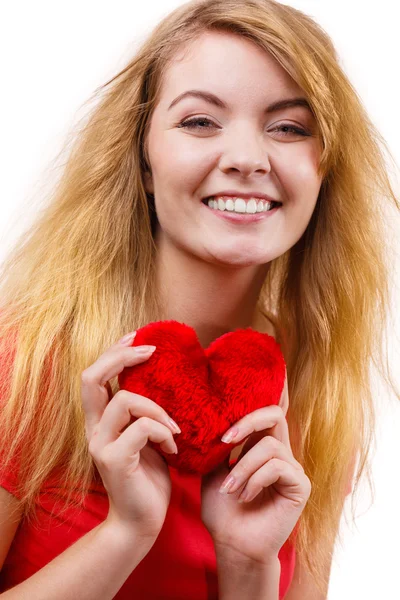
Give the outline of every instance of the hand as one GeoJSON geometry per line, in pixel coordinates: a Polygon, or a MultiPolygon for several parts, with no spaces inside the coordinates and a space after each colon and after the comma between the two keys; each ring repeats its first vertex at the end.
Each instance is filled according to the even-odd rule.
{"type": "Polygon", "coordinates": [[[156,539],[163,525],[171,495],[171,482],[168,466],[164,458],[153,448],[148,445],[148,441],[159,443],[163,450],[170,453],[178,452],[172,434],[180,432],[168,421],[169,416],[164,409],[148,398],[123,390],[118,391],[113,397],[109,379],[115,377],[126,367],[142,363],[150,358],[152,350],[144,346],[132,347],[124,345],[120,341],[109,348],[91,365],[82,374],[81,396],[85,417],[86,436],[89,443],[89,451],[97,467],[108,495],[110,507],[107,520],[114,524],[133,529],[135,533],[147,539],[156,539]],[[140,354],[141,349],[148,350],[140,354]],[[137,417],[133,423],[131,417],[137,417]]]}
{"type": "Polygon", "coordinates": [[[203,522],[213,538],[217,554],[222,553],[224,557],[231,556],[234,562],[245,561],[269,564],[278,556],[279,551],[294,528],[307,502],[311,492],[311,484],[302,467],[292,454],[284,409],[288,407],[287,386],[286,380],[279,406],[274,405],[261,408],[240,419],[235,425],[238,431],[234,438],[234,444],[248,436],[237,462],[229,473],[229,458],[215,470],[202,478],[201,495],[202,499],[201,512],[203,522]],[[219,490],[227,476],[235,477],[235,482],[224,496],[219,490]],[[239,496],[246,492],[247,496],[243,503],[238,502],[239,496]]]}

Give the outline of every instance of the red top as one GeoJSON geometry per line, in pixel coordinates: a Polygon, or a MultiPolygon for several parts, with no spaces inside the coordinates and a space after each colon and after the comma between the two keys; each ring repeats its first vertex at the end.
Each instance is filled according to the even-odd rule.
{"type": "MultiPolygon", "coordinates": [[[[169,466],[172,483],[171,498],[165,521],[159,536],[150,551],[134,570],[115,596],[117,600],[186,600],[212,600],[218,598],[217,566],[213,542],[201,519],[200,505],[201,499],[201,476],[185,473],[169,466]]],[[[102,522],[107,516],[109,503],[107,493],[102,483],[94,482],[85,503],[85,509],[71,508],[60,517],[51,517],[51,510],[57,507],[57,502],[65,496],[65,490],[57,486],[57,478],[53,474],[43,487],[37,501],[37,513],[38,523],[28,524],[24,520],[20,523],[0,574],[0,593],[15,586],[34,574],[81,537],[102,522]]],[[[293,576],[295,564],[295,549],[286,541],[278,556],[281,563],[279,600],[287,593],[293,576]]],[[[17,497],[15,475],[15,470],[0,481],[0,485],[17,497]]]]}

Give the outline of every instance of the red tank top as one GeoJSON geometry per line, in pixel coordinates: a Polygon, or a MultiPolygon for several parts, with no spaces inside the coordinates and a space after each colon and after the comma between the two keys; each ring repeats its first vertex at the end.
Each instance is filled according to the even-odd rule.
{"type": "MultiPolygon", "coordinates": [[[[216,557],[211,537],[201,520],[201,476],[180,472],[173,467],[169,467],[172,484],[171,500],[163,527],[153,547],[131,574],[115,596],[117,600],[171,600],[209,600],[218,598],[218,587],[216,557]]],[[[102,483],[93,483],[83,509],[72,508],[62,514],[62,518],[50,514],[56,510],[67,493],[57,483],[57,476],[51,476],[47,481],[38,497],[36,510],[38,521],[30,524],[23,520],[19,526],[0,574],[0,593],[15,586],[31,576],[84,535],[103,521],[108,513],[108,496],[102,483]]],[[[281,564],[279,599],[283,598],[289,588],[293,576],[295,564],[295,549],[286,541],[278,556],[281,564]]],[[[0,486],[17,496],[14,469],[0,480],[0,486]]]]}

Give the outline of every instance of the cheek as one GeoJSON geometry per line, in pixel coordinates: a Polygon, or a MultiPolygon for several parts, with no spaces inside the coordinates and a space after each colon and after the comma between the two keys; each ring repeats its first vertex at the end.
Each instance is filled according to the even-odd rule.
{"type": "Polygon", "coordinates": [[[321,185],[322,180],[317,171],[318,165],[318,157],[312,149],[305,147],[303,153],[300,148],[292,157],[290,161],[285,162],[280,171],[281,181],[285,190],[285,194],[293,209],[297,208],[303,212],[304,216],[310,216],[315,206],[321,185]]]}
{"type": "Polygon", "coordinates": [[[304,233],[309,223],[315,208],[321,186],[322,180],[317,171],[318,163],[314,152],[308,148],[300,149],[296,151],[296,156],[292,156],[290,162],[289,160],[284,163],[280,163],[281,167],[279,173],[279,177],[287,203],[286,218],[282,221],[285,231],[291,246],[299,240],[304,233]]]}
{"type": "Polygon", "coordinates": [[[171,210],[178,205],[182,208],[182,205],[197,199],[200,202],[198,195],[203,183],[207,178],[213,163],[209,155],[206,151],[201,152],[195,151],[194,147],[189,144],[172,144],[171,142],[163,148],[159,148],[157,154],[153,154],[153,174],[156,190],[156,196],[162,197],[168,200],[168,205],[171,210]]]}

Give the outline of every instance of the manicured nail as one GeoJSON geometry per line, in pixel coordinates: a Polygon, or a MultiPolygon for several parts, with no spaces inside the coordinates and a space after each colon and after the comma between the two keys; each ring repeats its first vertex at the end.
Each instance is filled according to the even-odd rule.
{"type": "Polygon", "coordinates": [[[219,491],[222,494],[227,494],[229,490],[233,485],[235,481],[235,480],[234,476],[230,476],[222,485],[219,491]]]}
{"type": "Polygon", "coordinates": [[[147,355],[154,352],[156,348],[156,346],[141,346],[136,348],[135,349],[137,354],[138,354],[141,356],[147,355]]]}
{"type": "Polygon", "coordinates": [[[234,427],[229,430],[224,435],[221,439],[222,442],[226,443],[230,443],[234,437],[238,434],[239,431],[237,427],[234,427]]]}
{"type": "Polygon", "coordinates": [[[243,503],[247,500],[249,496],[247,491],[245,490],[244,489],[238,499],[238,503],[243,503]]]}
{"type": "Polygon", "coordinates": [[[176,431],[177,433],[181,433],[181,430],[177,424],[173,419],[169,418],[169,422],[176,431]]]}
{"type": "Polygon", "coordinates": [[[132,332],[127,334],[119,340],[119,343],[126,345],[127,345],[132,342],[136,335],[136,331],[132,332]]]}

